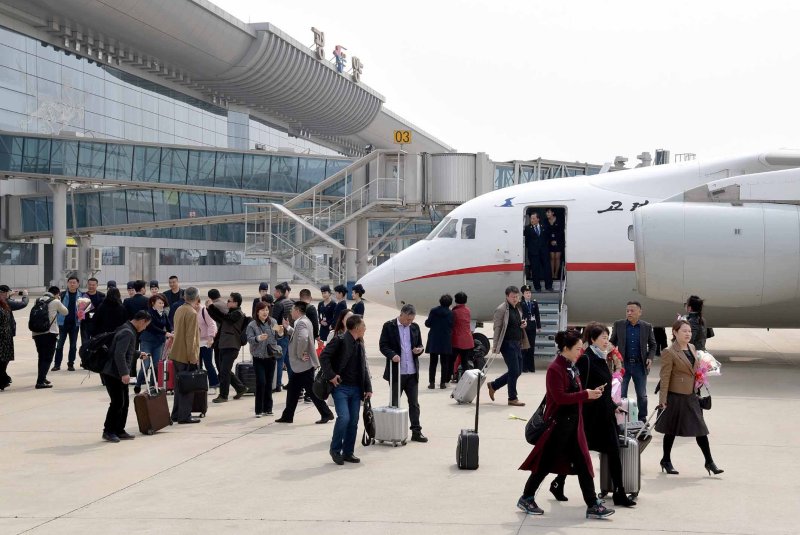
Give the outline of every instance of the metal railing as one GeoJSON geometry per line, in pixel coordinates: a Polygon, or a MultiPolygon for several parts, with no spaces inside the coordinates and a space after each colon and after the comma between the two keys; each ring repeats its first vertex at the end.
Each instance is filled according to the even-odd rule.
{"type": "Polygon", "coordinates": [[[402,204],[404,196],[404,179],[399,178],[377,178],[342,198],[319,209],[312,210],[311,224],[323,231],[330,232],[343,224],[369,206],[377,204],[402,204]]]}

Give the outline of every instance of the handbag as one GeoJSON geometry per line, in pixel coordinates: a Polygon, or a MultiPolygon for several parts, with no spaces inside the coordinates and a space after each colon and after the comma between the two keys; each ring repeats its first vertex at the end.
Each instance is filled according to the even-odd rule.
{"type": "Polygon", "coordinates": [[[552,418],[545,420],[546,398],[546,394],[536,411],[533,414],[525,426],[525,437],[527,442],[534,446],[537,442],[552,423],[552,418]]]}
{"type": "Polygon", "coordinates": [[[374,416],[371,406],[371,401],[367,398],[364,402],[363,411],[364,430],[361,441],[362,445],[366,447],[375,443],[376,427],[374,416]]]}
{"type": "Polygon", "coordinates": [[[326,378],[321,366],[315,372],[312,388],[313,393],[319,400],[325,401],[330,396],[333,386],[327,378],[326,378]]]}
{"type": "Polygon", "coordinates": [[[712,401],[710,391],[707,385],[703,385],[697,390],[696,394],[698,397],[699,404],[702,410],[710,410],[712,406],[712,401]],[[703,396],[701,390],[704,386],[705,387],[707,395],[703,396]]]}
{"type": "Polygon", "coordinates": [[[190,371],[181,371],[176,374],[177,388],[180,394],[187,394],[199,391],[208,391],[208,383],[207,372],[204,370],[192,370],[190,371]]]}

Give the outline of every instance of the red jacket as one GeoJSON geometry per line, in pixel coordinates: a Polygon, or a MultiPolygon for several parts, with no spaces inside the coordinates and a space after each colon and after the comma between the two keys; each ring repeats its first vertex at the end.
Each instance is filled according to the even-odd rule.
{"type": "MultiPolygon", "coordinates": [[[[594,476],[592,463],[583,426],[582,408],[583,402],[588,400],[588,392],[582,389],[577,392],[571,393],[565,392],[569,387],[570,381],[567,369],[568,365],[567,359],[559,354],[548,367],[546,375],[546,405],[545,418],[549,419],[555,415],[561,405],[578,404],[578,414],[577,437],[579,446],[585,460],[590,475],[594,476]]],[[[551,434],[555,426],[553,425],[543,434],[519,469],[536,472],[551,434]]],[[[577,473],[569,466],[560,462],[549,469],[552,473],[563,474],[573,474],[577,473]]],[[[577,376],[578,387],[582,388],[579,376],[577,376]]]]}
{"type": "Polygon", "coordinates": [[[454,318],[454,322],[452,334],[452,344],[453,348],[462,349],[473,349],[474,343],[470,327],[471,317],[471,312],[467,305],[457,304],[452,310],[454,318]]]}

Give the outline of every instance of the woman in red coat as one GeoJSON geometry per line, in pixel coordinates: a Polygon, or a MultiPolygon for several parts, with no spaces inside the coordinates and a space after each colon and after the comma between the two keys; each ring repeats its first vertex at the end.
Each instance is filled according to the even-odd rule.
{"type": "MultiPolygon", "coordinates": [[[[466,305],[468,296],[462,291],[455,294],[455,306],[452,310],[454,321],[451,341],[452,343],[452,357],[449,363],[449,367],[453,372],[457,380],[457,369],[460,363],[464,363],[463,370],[468,369],[465,362],[475,345],[471,331],[471,312],[468,306],[466,305]]],[[[487,352],[491,348],[485,348],[487,352]]]]}
{"type": "Polygon", "coordinates": [[[581,355],[582,345],[581,335],[576,330],[560,331],[555,338],[559,353],[546,370],[546,401],[545,420],[553,422],[539,439],[531,452],[519,469],[532,471],[517,506],[528,514],[541,515],[543,511],[534,500],[536,492],[547,474],[577,474],[584,499],[587,506],[586,518],[605,518],[614,513],[613,509],[606,508],[596,496],[593,478],[593,470],[582,420],[582,406],[585,401],[599,399],[603,391],[603,386],[593,390],[582,390],[579,375],[574,365],[581,355]]]}

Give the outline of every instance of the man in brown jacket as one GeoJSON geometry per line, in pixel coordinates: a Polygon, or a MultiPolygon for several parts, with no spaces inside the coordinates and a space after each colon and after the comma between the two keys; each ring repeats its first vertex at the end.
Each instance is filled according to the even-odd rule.
{"type": "Polygon", "coordinates": [[[525,317],[519,305],[520,291],[516,286],[510,286],[505,289],[506,300],[498,306],[494,314],[494,326],[493,349],[494,354],[501,353],[508,368],[507,372],[495,380],[487,383],[490,398],[493,402],[496,390],[508,385],[508,405],[515,406],[524,406],[525,404],[519,401],[516,388],[517,381],[522,369],[522,349],[528,349],[529,345],[525,331],[527,324],[525,317]]]}
{"type": "MultiPolygon", "coordinates": [[[[174,370],[176,375],[183,371],[190,371],[198,364],[200,347],[199,338],[199,329],[197,317],[197,311],[200,306],[200,298],[197,288],[191,287],[185,289],[184,299],[185,303],[178,308],[174,316],[174,338],[171,353],[169,358],[174,361],[174,370]]],[[[172,420],[180,424],[199,423],[199,419],[190,417],[194,393],[182,393],[176,388],[173,401],[172,420]]]]}

